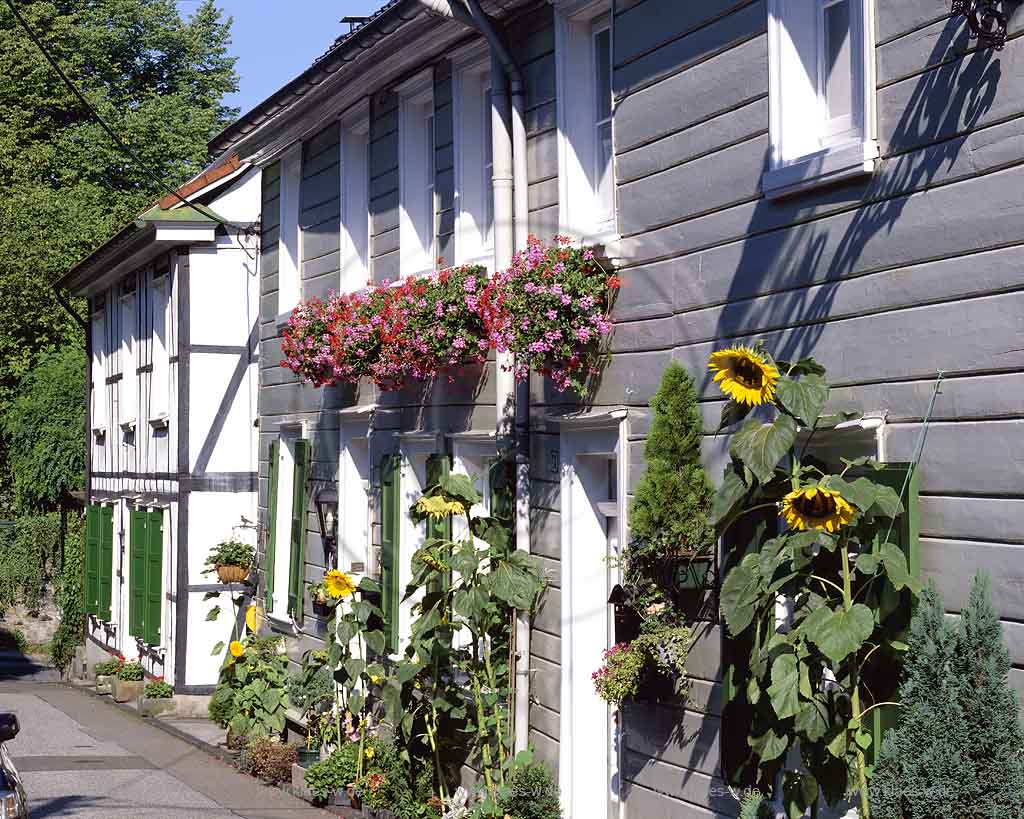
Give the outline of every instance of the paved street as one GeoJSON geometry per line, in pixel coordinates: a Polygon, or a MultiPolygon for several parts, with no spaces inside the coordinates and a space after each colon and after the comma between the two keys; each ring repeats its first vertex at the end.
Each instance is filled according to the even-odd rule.
{"type": "Polygon", "coordinates": [[[256,819],[324,819],[330,815],[245,775],[198,749],[150,725],[146,721],[88,693],[45,681],[48,675],[40,674],[34,680],[0,681],[0,710],[17,712],[22,733],[6,747],[23,775],[29,795],[32,819],[69,816],[78,819],[112,819],[142,817],[149,819],[219,819],[223,817],[245,817],[256,819]]]}

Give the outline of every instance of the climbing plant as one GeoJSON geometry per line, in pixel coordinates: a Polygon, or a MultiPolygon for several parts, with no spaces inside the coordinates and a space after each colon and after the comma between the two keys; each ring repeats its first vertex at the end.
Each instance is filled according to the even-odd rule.
{"type": "Polygon", "coordinates": [[[0,526],[0,592],[0,613],[10,606],[22,601],[29,610],[38,609],[50,581],[59,571],[60,522],[57,513],[21,517],[12,523],[0,526]]]}
{"type": "Polygon", "coordinates": [[[793,363],[774,360],[761,346],[726,349],[712,354],[709,366],[729,401],[723,412],[723,429],[743,424],[731,434],[730,461],[715,501],[714,518],[728,543],[733,525],[755,512],[778,514],[785,528],[775,536],[763,520],[749,541],[733,544],[721,593],[721,607],[730,637],[745,648],[727,680],[734,700],[744,701],[749,709],[748,753],[741,769],[748,779],[771,793],[777,773],[783,772],[783,796],[789,817],[799,817],[821,797],[833,806],[848,793],[859,793],[861,818],[869,819],[867,751],[873,742],[865,718],[879,706],[864,684],[864,669],[872,656],[896,659],[906,648],[894,623],[902,591],[916,595],[920,584],[910,575],[904,553],[890,540],[895,518],[902,510],[899,493],[874,478],[880,465],[868,458],[844,462],[844,469],[832,474],[806,455],[806,442],[798,443],[801,428],[810,436],[836,422],[822,414],[830,393],[823,367],[810,358],[793,363]],[[783,770],[790,750],[798,746],[804,770],[783,770]],[[778,618],[780,596],[790,613],[781,627],[778,618]],[[760,408],[759,419],[746,419],[754,408],[760,408]]]}

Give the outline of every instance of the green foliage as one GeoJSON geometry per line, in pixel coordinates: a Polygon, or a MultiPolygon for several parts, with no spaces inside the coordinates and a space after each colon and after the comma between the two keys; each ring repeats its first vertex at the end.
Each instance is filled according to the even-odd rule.
{"type": "Polygon", "coordinates": [[[122,664],[117,674],[118,679],[122,681],[140,681],[144,679],[144,672],[141,663],[134,661],[122,664]]]}
{"type": "Polygon", "coordinates": [[[107,660],[101,661],[95,664],[94,669],[95,676],[117,676],[120,671],[123,664],[123,660],[116,658],[112,658],[107,660]]]}
{"type": "Polygon", "coordinates": [[[295,746],[284,744],[280,740],[258,735],[248,743],[249,770],[254,775],[265,781],[275,784],[286,781],[290,781],[292,765],[297,762],[298,756],[295,746]]]}
{"type": "Polygon", "coordinates": [[[163,680],[154,680],[147,683],[144,690],[144,695],[146,698],[159,699],[168,699],[173,697],[173,687],[163,680]]]}
{"type": "Polygon", "coordinates": [[[630,511],[630,530],[633,538],[664,554],[679,551],[703,551],[714,543],[714,530],[707,517],[715,493],[701,463],[702,423],[692,379],[680,364],[673,362],[664,371],[659,389],[650,402],[653,418],[645,449],[646,471],[637,485],[630,511]]]}
{"type": "Polygon", "coordinates": [[[303,712],[334,701],[336,686],[332,675],[323,667],[316,667],[310,676],[303,672],[289,674],[286,687],[291,705],[303,712]]]}
{"type": "Polygon", "coordinates": [[[596,691],[601,698],[610,703],[619,704],[636,696],[639,691],[647,658],[646,653],[632,646],[633,644],[619,643],[603,652],[604,665],[592,676],[596,691]]]}
{"type": "Polygon", "coordinates": [[[999,620],[991,604],[988,577],[977,574],[958,629],[953,626],[933,585],[926,589],[912,623],[908,654],[900,689],[901,709],[898,727],[887,731],[870,788],[872,811],[876,819],[989,819],[1024,816],[1024,760],[1019,753],[1024,744],[1016,692],[1007,683],[1010,661],[999,620]]]}
{"type": "Polygon", "coordinates": [[[16,650],[23,655],[27,655],[29,650],[29,645],[27,639],[20,630],[0,627],[0,649],[16,650]]]}
{"type": "Polygon", "coordinates": [[[500,812],[512,819],[561,819],[562,815],[560,804],[559,788],[549,768],[543,763],[517,767],[510,776],[507,791],[499,801],[500,812]]]}
{"type": "Polygon", "coordinates": [[[12,605],[22,601],[29,610],[37,610],[47,586],[58,570],[60,529],[59,516],[55,514],[19,517],[12,525],[0,526],[0,566],[4,567],[0,575],[0,613],[12,605]]]}
{"type": "MultiPolygon", "coordinates": [[[[734,544],[721,592],[721,608],[730,636],[749,646],[749,655],[735,659],[750,677],[737,687],[728,707],[750,715],[749,754],[740,771],[730,772],[770,793],[791,748],[799,744],[805,771],[784,771],[783,794],[789,816],[799,816],[821,796],[832,806],[849,793],[859,791],[861,815],[868,819],[866,751],[873,741],[863,722],[874,701],[861,675],[868,658],[898,664],[903,606],[883,607],[883,600],[909,600],[920,589],[909,573],[902,551],[884,541],[902,507],[897,492],[868,476],[879,466],[869,459],[847,464],[841,474],[826,474],[795,450],[798,420],[814,430],[829,395],[823,369],[810,359],[793,366],[773,360],[761,349],[766,365],[779,369],[770,421],[748,420],[731,439],[731,458],[716,505],[716,519],[727,543],[733,523],[756,510],[777,510],[789,526],[773,538],[765,521],[756,527],[751,540],[734,544]],[[792,600],[791,628],[777,631],[776,607],[779,594],[792,600]],[[852,479],[853,469],[869,474],[852,479]]],[[[741,421],[747,410],[731,401],[722,417],[741,421]]]]}
{"type": "Polygon", "coordinates": [[[754,790],[747,794],[742,800],[738,819],[773,819],[773,813],[768,803],[764,798],[759,791],[754,790]]]}
{"type": "Polygon", "coordinates": [[[365,769],[358,781],[357,789],[361,799],[366,806],[374,810],[390,810],[400,819],[422,819],[426,817],[438,817],[438,813],[427,804],[435,795],[433,774],[429,763],[409,753],[396,742],[389,740],[379,740],[375,743],[373,757],[365,762],[365,769]]]}
{"type": "Polygon", "coordinates": [[[43,353],[35,367],[22,379],[18,393],[0,416],[0,433],[3,437],[13,477],[13,505],[21,514],[54,510],[69,493],[83,488],[85,463],[84,432],[85,401],[84,378],[85,358],[79,346],[70,346],[43,353]]]}
{"type": "Polygon", "coordinates": [[[219,680],[209,707],[210,718],[219,724],[226,725],[235,736],[273,736],[282,732],[285,726],[285,713],[289,704],[286,688],[288,661],[286,655],[279,653],[280,637],[250,637],[244,640],[245,651],[238,659],[228,653],[221,668],[219,680]]]}
{"type": "Polygon", "coordinates": [[[251,568],[255,558],[255,551],[253,546],[233,538],[221,542],[212,547],[206,559],[203,573],[207,574],[215,571],[217,566],[237,566],[243,568],[251,568]]]}
{"type": "Polygon", "coordinates": [[[305,784],[319,801],[326,801],[337,791],[355,784],[357,773],[357,765],[360,754],[360,744],[355,742],[345,742],[329,756],[307,768],[304,775],[305,784]]]}
{"type": "MultiPolygon", "coordinates": [[[[49,284],[162,194],[146,170],[131,163],[89,116],[17,24],[7,7],[0,6],[0,100],[5,138],[0,140],[0,226],[0,274],[5,296],[0,301],[0,413],[3,417],[23,378],[41,357],[55,350],[81,350],[83,334],[57,302],[49,284]]],[[[176,185],[207,164],[207,143],[236,113],[222,105],[224,95],[237,89],[234,58],[228,56],[229,28],[212,2],[203,2],[187,22],[180,18],[173,0],[99,0],[87,3],[37,2],[19,2],[20,9],[46,46],[103,116],[142,158],[145,167],[176,185]]],[[[6,456],[16,453],[4,434],[0,438],[0,487],[10,487],[11,468],[6,456]]],[[[82,408],[81,367],[76,385],[60,384],[82,408]]],[[[68,424],[74,452],[82,447],[82,424],[68,424]]],[[[56,458],[63,479],[74,474],[65,468],[71,457],[64,454],[56,458]]],[[[66,438],[57,429],[47,446],[59,445],[66,438]]],[[[12,501],[0,496],[0,509],[12,501]]]]}
{"type": "Polygon", "coordinates": [[[57,669],[65,673],[72,663],[76,648],[84,643],[84,628],[85,620],[84,599],[85,523],[77,516],[69,515],[65,540],[64,564],[56,584],[56,598],[60,611],[60,622],[51,642],[51,660],[57,669]]]}

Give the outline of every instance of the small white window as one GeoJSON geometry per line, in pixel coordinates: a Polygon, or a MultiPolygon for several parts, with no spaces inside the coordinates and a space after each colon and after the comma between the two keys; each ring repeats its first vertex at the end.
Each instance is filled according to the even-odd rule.
{"type": "Polygon", "coordinates": [[[341,120],[341,292],[353,292],[364,287],[369,277],[369,195],[368,110],[364,107],[341,120]]]}
{"type": "Polygon", "coordinates": [[[454,73],[454,88],[456,127],[456,166],[455,190],[456,227],[455,264],[475,262],[491,267],[493,260],[493,148],[491,138],[491,114],[490,65],[488,60],[476,58],[457,68],[454,73]]]}
{"type": "Polygon", "coordinates": [[[126,433],[134,432],[135,425],[138,417],[139,403],[137,386],[138,376],[137,372],[138,362],[138,325],[135,276],[131,276],[121,284],[121,314],[122,318],[121,353],[122,377],[120,383],[119,424],[124,428],[126,433]]]}
{"type": "Polygon", "coordinates": [[[278,303],[279,322],[286,319],[301,297],[299,203],[302,160],[302,144],[291,149],[281,160],[280,186],[279,269],[279,280],[278,303]]]}
{"type": "Polygon", "coordinates": [[[106,343],[106,309],[102,306],[98,306],[92,315],[91,328],[92,349],[91,378],[92,383],[91,396],[91,423],[94,430],[105,430],[107,414],[107,395],[106,376],[107,366],[106,343]]]}
{"type": "Polygon", "coordinates": [[[870,0],[771,0],[769,7],[769,35],[771,166],[764,176],[763,185],[767,197],[783,196],[810,187],[873,171],[878,152],[874,131],[874,48],[870,0]]]}
{"type": "Polygon", "coordinates": [[[169,372],[169,350],[167,334],[168,291],[169,287],[168,282],[169,272],[166,267],[156,269],[150,293],[152,300],[152,365],[149,414],[151,423],[166,420],[168,412],[169,372]]]}
{"type": "Polygon", "coordinates": [[[428,69],[399,89],[400,99],[399,133],[401,150],[399,160],[400,194],[400,271],[403,276],[422,273],[433,270],[435,266],[436,223],[433,91],[433,71],[428,69]]]}
{"type": "Polygon", "coordinates": [[[570,12],[556,11],[556,65],[558,92],[560,229],[562,233],[587,240],[611,240],[616,231],[613,135],[612,38],[607,2],[598,2],[570,12]]]}

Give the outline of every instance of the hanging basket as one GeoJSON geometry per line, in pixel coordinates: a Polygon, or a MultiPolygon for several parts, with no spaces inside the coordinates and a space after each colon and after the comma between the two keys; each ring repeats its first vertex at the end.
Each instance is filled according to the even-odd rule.
{"type": "Polygon", "coordinates": [[[231,565],[216,565],[216,571],[218,578],[221,582],[226,584],[243,582],[249,577],[250,569],[246,567],[231,565]]]}

